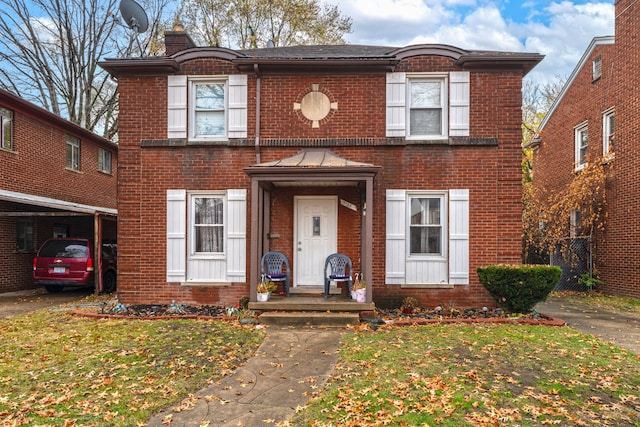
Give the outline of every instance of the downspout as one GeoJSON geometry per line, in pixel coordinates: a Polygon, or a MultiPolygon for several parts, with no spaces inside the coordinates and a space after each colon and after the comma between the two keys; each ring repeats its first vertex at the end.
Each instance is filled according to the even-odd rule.
{"type": "Polygon", "coordinates": [[[254,71],[256,75],[256,107],[255,130],[255,144],[256,164],[261,164],[260,141],[261,115],[261,78],[258,64],[256,62],[254,65],[254,71]]]}

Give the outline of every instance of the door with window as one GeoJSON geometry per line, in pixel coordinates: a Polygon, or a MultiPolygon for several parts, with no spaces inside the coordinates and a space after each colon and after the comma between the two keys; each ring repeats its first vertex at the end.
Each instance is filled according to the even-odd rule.
{"type": "Polygon", "coordinates": [[[324,262],[327,256],[337,251],[337,196],[300,196],[295,198],[294,260],[295,270],[295,281],[294,286],[307,287],[324,286],[324,262]]]}

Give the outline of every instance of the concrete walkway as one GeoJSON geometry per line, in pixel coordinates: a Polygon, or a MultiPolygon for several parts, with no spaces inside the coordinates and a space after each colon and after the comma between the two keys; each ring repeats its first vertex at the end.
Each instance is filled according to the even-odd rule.
{"type": "Polygon", "coordinates": [[[342,334],[347,332],[343,329],[281,328],[270,328],[265,339],[253,357],[232,375],[221,379],[218,383],[201,391],[188,402],[180,406],[181,412],[176,412],[171,408],[153,417],[147,425],[151,427],[164,427],[170,419],[170,425],[179,427],[186,426],[273,426],[292,417],[297,407],[304,406],[316,390],[320,390],[330,375],[337,360],[342,334]]]}
{"type": "Polygon", "coordinates": [[[613,312],[583,304],[569,301],[560,297],[550,297],[547,301],[536,305],[536,310],[541,313],[564,320],[567,325],[587,334],[591,334],[603,340],[640,355],[640,317],[636,315],[613,312]]]}

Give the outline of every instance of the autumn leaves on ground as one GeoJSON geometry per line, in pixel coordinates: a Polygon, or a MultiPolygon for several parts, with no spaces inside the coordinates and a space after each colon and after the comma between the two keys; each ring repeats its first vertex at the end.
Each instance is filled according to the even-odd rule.
{"type": "MultiPolygon", "coordinates": [[[[570,425],[640,426],[640,357],[566,327],[506,325],[449,325],[371,329],[365,325],[343,335],[341,358],[328,385],[311,399],[286,425],[307,426],[421,425],[442,426],[515,426],[570,425]]],[[[168,407],[179,407],[190,395],[234,369],[255,351],[264,333],[253,326],[240,326],[237,321],[201,320],[93,320],[57,311],[45,310],[0,321],[0,426],[143,426],[152,413],[168,407]]]]}

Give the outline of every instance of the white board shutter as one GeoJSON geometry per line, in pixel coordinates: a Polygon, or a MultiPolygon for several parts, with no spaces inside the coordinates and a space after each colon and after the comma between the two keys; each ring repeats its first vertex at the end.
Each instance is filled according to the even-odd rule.
{"type": "Polygon", "coordinates": [[[470,95],[470,72],[450,72],[450,92],[449,121],[450,119],[449,132],[450,136],[469,136],[470,95]]]}
{"type": "Polygon", "coordinates": [[[227,249],[226,257],[227,261],[227,280],[230,282],[246,282],[246,203],[247,193],[246,189],[229,189],[227,192],[227,249]]]}
{"type": "Polygon", "coordinates": [[[406,73],[387,73],[386,78],[386,137],[405,137],[406,121],[406,73]]]}
{"type": "Polygon", "coordinates": [[[406,238],[406,190],[386,190],[386,247],[385,284],[405,284],[406,238]]]}
{"type": "Polygon", "coordinates": [[[168,84],[167,93],[168,112],[167,121],[167,138],[187,138],[187,76],[180,75],[178,76],[168,76],[167,80],[168,84]]]}
{"type": "Polygon", "coordinates": [[[450,211],[449,228],[449,284],[469,284],[469,190],[465,189],[449,191],[449,207],[450,211]]]}
{"type": "Polygon", "coordinates": [[[228,82],[228,138],[247,138],[247,75],[229,75],[228,82]]]}
{"type": "Polygon", "coordinates": [[[167,231],[166,254],[167,282],[184,282],[186,279],[186,190],[167,190],[167,210],[166,233],[167,231]]]}

